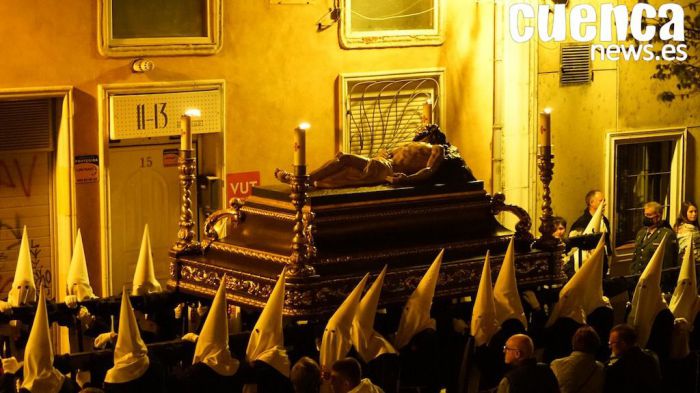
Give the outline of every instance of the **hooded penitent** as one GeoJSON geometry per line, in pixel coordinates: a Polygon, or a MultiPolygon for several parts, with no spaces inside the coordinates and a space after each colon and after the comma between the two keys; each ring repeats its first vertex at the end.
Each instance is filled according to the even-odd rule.
{"type": "Polygon", "coordinates": [[[496,319],[496,312],[492,282],[489,256],[489,252],[487,251],[480,281],[472,313],[471,326],[471,333],[474,337],[476,346],[484,345],[489,342],[492,337],[499,329],[499,325],[496,319]]]}
{"type": "Polygon", "coordinates": [[[21,387],[33,392],[51,393],[60,391],[65,377],[57,370],[53,366],[54,359],[49,328],[45,297],[43,287],[40,292],[35,316],[31,331],[25,348],[24,359],[24,379],[21,387]]]}
{"type": "Polygon", "coordinates": [[[200,362],[205,364],[222,376],[231,376],[235,374],[239,366],[239,361],[233,358],[229,350],[228,343],[229,336],[228,329],[228,318],[226,310],[226,276],[224,275],[211,306],[209,313],[197,340],[193,360],[193,364],[200,362]]]}
{"type": "Polygon", "coordinates": [[[155,293],[163,291],[155,276],[153,260],[148,226],[146,223],[144,230],[139,256],[133,278],[132,295],[141,295],[151,293],[155,293]]]}
{"type": "Polygon", "coordinates": [[[363,278],[347,296],[329,320],[323,334],[320,351],[320,366],[325,370],[330,370],[330,368],[335,361],[345,358],[352,345],[351,331],[354,317],[356,313],[361,296],[367,282],[369,274],[366,274],[363,278]]]}
{"type": "Polygon", "coordinates": [[[380,334],[374,330],[375,317],[387,268],[386,265],[361,300],[357,308],[352,324],[352,342],[356,350],[367,364],[368,363],[382,354],[391,353],[396,353],[396,351],[390,343],[380,334]]]}
{"type": "Polygon", "coordinates": [[[94,294],[90,284],[81,234],[80,230],[78,230],[73,251],[73,254],[69,268],[66,283],[67,281],[67,294],[76,296],[78,301],[82,301],[88,299],[97,297],[94,294]]]}
{"type": "Polygon", "coordinates": [[[246,352],[246,358],[249,363],[256,361],[262,361],[274,368],[283,375],[289,377],[290,369],[290,362],[284,348],[283,326],[282,321],[285,292],[285,269],[283,269],[275,286],[271,293],[265,306],[262,311],[250,337],[246,352]]]}
{"type": "Polygon", "coordinates": [[[496,311],[496,317],[499,327],[505,321],[509,319],[515,319],[520,320],[525,328],[527,328],[527,323],[517,286],[515,270],[515,266],[514,243],[513,238],[511,238],[494,286],[494,296],[496,311]]]}
{"type": "Polygon", "coordinates": [[[114,354],[114,366],[106,372],[105,382],[114,384],[130,382],[139,378],[145,374],[149,367],[149,360],[146,346],[141,338],[135,316],[131,304],[128,292],[125,287],[123,290],[119,320],[119,329],[114,354]]]}
{"type": "Polygon", "coordinates": [[[637,342],[641,348],[646,346],[655,318],[660,311],[668,307],[663,297],[660,285],[661,275],[665,246],[668,239],[665,235],[642,273],[636,286],[632,301],[632,309],[627,319],[628,323],[636,328],[638,338],[637,342]]]}
{"type": "Polygon", "coordinates": [[[23,232],[13,283],[8,295],[8,301],[11,305],[16,307],[36,300],[36,289],[31,261],[26,225],[23,232]]]}
{"type": "Polygon", "coordinates": [[[603,294],[602,282],[604,250],[605,245],[604,236],[601,235],[599,242],[590,257],[586,260],[582,266],[566,284],[559,293],[559,300],[555,305],[547,325],[550,326],[555,323],[558,318],[563,317],[568,317],[582,324],[586,324],[586,316],[592,313],[596,308],[603,307],[610,307],[609,301],[603,294]]]}
{"type": "Polygon", "coordinates": [[[440,268],[444,252],[444,250],[441,250],[408,300],[403,310],[396,335],[395,344],[396,348],[402,348],[408,344],[414,336],[424,330],[429,329],[436,330],[436,321],[430,318],[430,311],[435,290],[438,281],[440,268]]]}
{"type": "Polygon", "coordinates": [[[688,321],[694,321],[697,313],[698,301],[695,261],[693,257],[694,253],[693,241],[691,241],[685,251],[683,260],[676,287],[670,302],[669,307],[675,318],[684,318],[688,321]]]}

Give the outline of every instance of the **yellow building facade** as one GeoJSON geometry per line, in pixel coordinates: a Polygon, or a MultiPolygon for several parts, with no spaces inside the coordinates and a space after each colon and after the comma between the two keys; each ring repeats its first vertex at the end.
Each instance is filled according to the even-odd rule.
{"type": "MultiPolygon", "coordinates": [[[[611,201],[615,179],[612,136],[627,132],[682,130],[685,162],[678,163],[682,169],[680,199],[700,200],[696,187],[695,136],[700,135],[700,102],[697,97],[664,104],[655,95],[669,85],[650,79],[655,64],[631,61],[593,61],[591,82],[570,86],[561,85],[561,47],[571,42],[513,42],[508,31],[508,4],[491,1],[435,1],[440,10],[441,43],[417,46],[345,48],[340,35],[346,20],[334,23],[328,13],[336,1],[282,2],[266,0],[220,0],[220,46],[210,53],[164,54],[147,48],[136,54],[107,53],[103,45],[105,7],[110,1],[7,0],[0,3],[0,51],[1,99],[9,100],[37,95],[60,98],[61,116],[52,157],[56,202],[52,202],[54,228],[44,233],[54,246],[51,269],[59,299],[74,235],[80,227],[95,293],[120,292],[108,277],[118,268],[108,262],[115,243],[110,234],[112,219],[126,212],[110,210],[110,175],[115,146],[110,141],[109,93],[122,89],[144,92],[167,91],[170,86],[191,86],[212,83],[222,87],[223,122],[220,135],[207,141],[200,154],[220,155],[202,165],[224,180],[226,173],[259,172],[259,184],[272,184],[275,167],[291,168],[293,130],[300,121],[310,122],[306,148],[308,167],[315,168],[334,155],[342,147],[343,108],[341,76],[362,73],[414,73],[427,70],[444,70],[438,121],[452,143],[458,147],[477,178],[484,180],[488,192],[505,192],[508,202],[524,206],[533,218],[539,217],[538,186],[535,163],[537,115],[544,107],[552,107],[552,139],[555,163],[552,191],[554,212],[572,221],[582,212],[584,193],[593,188],[603,189],[611,201]],[[98,179],[91,182],[76,182],[75,161],[76,156],[97,156],[100,168],[98,179]],[[133,72],[132,63],[139,58],[151,60],[155,69],[142,73],[133,72]],[[318,21],[331,27],[318,30],[318,21]]],[[[12,243],[6,231],[4,244],[8,263],[12,263],[12,243]]],[[[10,210],[5,213],[22,225],[24,215],[10,210]]],[[[2,269],[2,283],[12,282],[11,269],[2,269]]],[[[219,191],[223,196],[228,185],[224,181],[219,191]]],[[[350,2],[340,1],[340,13],[350,2]]],[[[140,240],[142,228],[136,228],[136,237],[140,240]]],[[[571,0],[567,10],[581,1],[571,0]]],[[[177,229],[173,226],[170,233],[174,239],[177,229]]]]}

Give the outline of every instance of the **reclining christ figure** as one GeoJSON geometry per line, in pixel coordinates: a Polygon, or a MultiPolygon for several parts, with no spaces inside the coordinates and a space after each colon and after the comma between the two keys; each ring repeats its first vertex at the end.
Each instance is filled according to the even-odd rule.
{"type": "MultiPolygon", "coordinates": [[[[334,159],[327,162],[309,174],[310,185],[317,188],[335,188],[376,185],[385,183],[405,185],[411,185],[425,183],[450,183],[476,180],[456,149],[447,142],[445,136],[436,125],[430,125],[416,136],[412,142],[393,148],[389,151],[383,150],[377,156],[370,158],[358,155],[339,152],[334,159]]],[[[282,182],[289,183],[291,179],[291,174],[278,168],[275,172],[275,177],[282,182]]]]}

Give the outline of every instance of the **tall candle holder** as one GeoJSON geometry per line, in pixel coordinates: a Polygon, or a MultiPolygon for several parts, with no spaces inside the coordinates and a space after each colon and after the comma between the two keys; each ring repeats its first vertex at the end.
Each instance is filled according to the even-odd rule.
{"type": "Polygon", "coordinates": [[[534,242],[533,247],[542,250],[548,250],[556,248],[559,244],[559,240],[553,236],[555,230],[551,205],[550,184],[552,179],[554,163],[553,162],[553,156],[551,152],[551,145],[538,145],[537,162],[540,179],[543,184],[543,192],[541,209],[543,214],[540,217],[541,223],[539,230],[541,237],[534,242]]]}
{"type": "Polygon", "coordinates": [[[291,263],[286,271],[288,276],[293,276],[302,277],[315,275],[315,269],[308,263],[311,255],[313,245],[310,242],[305,231],[303,208],[306,203],[309,177],[306,173],[306,165],[294,165],[294,172],[290,179],[291,193],[291,201],[295,209],[295,214],[292,244],[292,252],[290,258],[291,263]]]}
{"type": "Polygon", "coordinates": [[[195,181],[196,177],[196,159],[193,149],[179,150],[178,165],[181,194],[181,204],[178,235],[178,239],[173,248],[177,255],[190,251],[199,250],[199,246],[198,242],[194,240],[194,227],[193,214],[191,208],[192,204],[191,197],[191,188],[195,181]]]}

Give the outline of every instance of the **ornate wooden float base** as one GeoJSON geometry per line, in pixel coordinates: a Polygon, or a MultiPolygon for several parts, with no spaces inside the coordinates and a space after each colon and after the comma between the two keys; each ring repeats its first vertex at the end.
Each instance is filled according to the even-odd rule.
{"type": "MultiPolygon", "coordinates": [[[[400,303],[406,300],[441,249],[445,252],[435,295],[439,298],[456,298],[472,294],[477,290],[486,251],[490,249],[493,279],[498,272],[510,237],[516,237],[516,267],[518,283],[523,287],[561,284],[564,280],[559,261],[564,245],[548,250],[530,250],[529,217],[522,209],[505,204],[503,195],[490,196],[484,191],[482,182],[475,181],[458,186],[433,185],[420,187],[398,187],[384,186],[310,191],[304,209],[304,232],[310,251],[303,263],[311,267],[312,275],[294,274],[287,276],[285,314],[304,318],[331,313],[368,271],[374,278],[386,264],[388,269],[381,295],[382,304],[400,303]],[[494,215],[505,211],[513,212],[521,218],[514,234],[499,224],[494,215]]],[[[283,267],[294,265],[291,248],[296,211],[289,198],[290,188],[286,185],[254,188],[252,197],[243,204],[235,202],[230,209],[215,213],[208,221],[206,231],[210,237],[199,246],[172,253],[169,287],[182,292],[212,298],[224,273],[227,277],[228,301],[244,307],[260,308],[264,305],[283,267]],[[211,227],[224,216],[231,220],[224,238],[219,240],[211,227]]]]}

